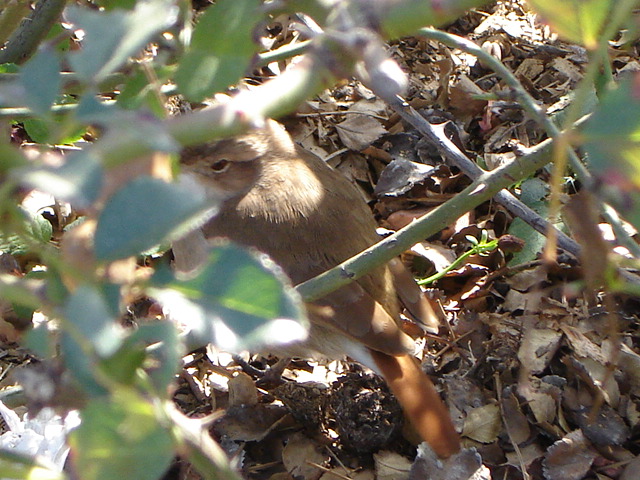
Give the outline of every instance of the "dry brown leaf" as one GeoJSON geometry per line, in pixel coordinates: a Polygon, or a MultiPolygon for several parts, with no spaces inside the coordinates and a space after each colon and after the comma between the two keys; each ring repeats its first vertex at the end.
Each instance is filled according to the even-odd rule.
{"type": "Polygon", "coordinates": [[[334,468],[324,473],[320,479],[321,480],[341,480],[345,479],[354,480],[374,480],[376,479],[374,471],[369,469],[356,471],[353,471],[343,466],[334,468]]]}
{"type": "Polygon", "coordinates": [[[387,165],[380,176],[376,185],[374,192],[375,196],[388,196],[397,197],[406,193],[417,184],[421,183],[431,176],[437,168],[401,158],[397,158],[387,165]]]}
{"type": "Polygon", "coordinates": [[[371,97],[373,98],[367,99],[363,99],[356,102],[349,108],[349,112],[360,112],[364,114],[384,116],[387,111],[387,103],[381,99],[375,96],[371,97]]]}
{"type": "Polygon", "coordinates": [[[409,480],[491,480],[491,474],[488,468],[483,465],[481,456],[475,448],[467,448],[447,459],[439,459],[426,443],[421,443],[418,448],[418,454],[410,472],[409,480]]]}
{"type": "Polygon", "coordinates": [[[228,409],[224,417],[219,420],[214,424],[214,428],[218,434],[226,436],[229,440],[236,441],[259,441],[263,439],[277,427],[280,421],[284,418],[287,412],[285,407],[276,405],[267,405],[260,404],[251,406],[237,406],[228,409]]]}
{"type": "Polygon", "coordinates": [[[269,477],[269,480],[296,480],[289,473],[285,472],[277,472],[269,477]]]}
{"type": "Polygon", "coordinates": [[[531,378],[528,382],[519,384],[518,392],[527,402],[529,407],[534,415],[537,423],[546,423],[550,424],[554,422],[558,406],[558,399],[561,394],[561,390],[557,387],[541,381],[536,378],[531,378]]]}
{"type": "Polygon", "coordinates": [[[621,445],[630,438],[631,432],[619,414],[609,406],[605,404],[600,409],[594,416],[590,410],[585,408],[578,412],[575,412],[575,421],[581,429],[586,438],[594,444],[601,446],[616,446],[621,445]]]}
{"type": "Polygon", "coordinates": [[[488,404],[469,411],[463,427],[462,435],[482,443],[491,443],[495,441],[500,433],[502,428],[502,422],[500,414],[500,407],[496,404],[488,404]]]}
{"type": "Polygon", "coordinates": [[[590,358],[602,364],[607,364],[607,359],[600,347],[592,341],[578,329],[569,325],[563,324],[560,327],[567,338],[576,355],[583,358],[590,358]]]}
{"type": "Polygon", "coordinates": [[[359,114],[349,115],[346,120],[336,125],[336,128],[341,141],[349,150],[359,151],[369,146],[375,141],[387,132],[378,120],[369,116],[359,114]]]}
{"type": "Polygon", "coordinates": [[[527,291],[536,285],[540,283],[542,278],[540,270],[537,268],[525,270],[509,277],[508,282],[509,286],[513,289],[518,291],[523,292],[527,291]]]}
{"type": "Polygon", "coordinates": [[[243,372],[240,372],[228,381],[229,397],[229,407],[240,406],[248,406],[257,405],[258,401],[258,392],[254,382],[250,376],[243,372]]]}
{"type": "Polygon", "coordinates": [[[376,476],[377,480],[402,480],[409,479],[409,474],[411,467],[411,462],[405,457],[394,452],[386,451],[382,451],[373,455],[375,464],[376,476]]]}
{"type": "Polygon", "coordinates": [[[582,73],[574,63],[570,61],[565,58],[555,58],[550,64],[551,67],[555,69],[569,79],[569,80],[576,81],[580,80],[582,77],[582,73]]]}
{"type": "Polygon", "coordinates": [[[626,403],[626,408],[623,408],[623,413],[628,425],[635,426],[640,425],[640,407],[630,399],[626,403]]]}
{"type": "Polygon", "coordinates": [[[589,470],[597,454],[592,448],[580,430],[577,430],[570,433],[562,439],[554,443],[548,450],[543,461],[543,468],[546,480],[581,480],[589,470]]]}
{"type": "Polygon", "coordinates": [[[618,480],[637,480],[640,470],[640,454],[628,463],[618,480]]]}
{"type": "Polygon", "coordinates": [[[525,77],[529,79],[534,79],[543,72],[545,67],[541,59],[534,58],[525,58],[520,64],[514,73],[518,77],[525,77]]]}
{"type": "Polygon", "coordinates": [[[487,105],[487,100],[473,98],[480,95],[487,94],[481,88],[466,75],[461,75],[456,84],[450,88],[449,95],[449,104],[451,108],[455,110],[457,115],[466,118],[470,118],[479,115],[487,105]]]}
{"type": "Polygon", "coordinates": [[[536,310],[545,294],[542,290],[535,290],[523,293],[516,290],[510,290],[507,294],[503,305],[504,311],[512,311],[523,310],[529,312],[536,310]]]}
{"type": "Polygon", "coordinates": [[[620,369],[627,377],[629,386],[631,387],[631,392],[637,396],[640,392],[640,355],[633,351],[626,345],[622,343],[621,347],[618,365],[620,369]]]}
{"type": "Polygon", "coordinates": [[[524,447],[520,448],[520,456],[515,452],[507,452],[506,456],[509,464],[519,469],[524,465],[526,469],[535,461],[544,455],[544,450],[537,444],[531,444],[524,447]]]}
{"type": "MultiPolygon", "coordinates": [[[[6,321],[0,315],[0,340],[3,344],[16,342],[20,339],[20,335],[12,323],[6,321]]],[[[0,303],[0,314],[6,314],[1,311],[3,306],[0,303]]]]}
{"type": "Polygon", "coordinates": [[[295,478],[299,480],[318,480],[323,474],[323,470],[315,465],[324,466],[329,460],[329,455],[321,453],[320,446],[301,433],[296,433],[290,437],[288,442],[283,451],[282,459],[286,470],[295,478]]]}
{"type": "Polygon", "coordinates": [[[504,420],[509,434],[510,439],[518,445],[528,440],[531,434],[527,417],[523,413],[516,397],[511,392],[511,387],[504,388],[504,392],[501,399],[504,420]]]}
{"type": "Polygon", "coordinates": [[[386,223],[391,229],[396,231],[399,230],[430,211],[432,209],[418,209],[406,210],[402,209],[404,210],[399,210],[392,213],[386,218],[386,223]]]}
{"type": "Polygon", "coordinates": [[[557,351],[559,347],[562,336],[562,334],[556,330],[545,328],[541,329],[533,328],[527,328],[524,334],[520,348],[518,352],[518,358],[526,370],[532,373],[539,373],[546,369],[557,351]]]}
{"type": "Polygon", "coordinates": [[[411,251],[422,257],[427,259],[434,265],[435,271],[439,272],[443,270],[453,263],[457,259],[455,252],[450,248],[440,244],[433,243],[421,242],[412,247],[411,251]]]}
{"type": "Polygon", "coordinates": [[[590,358],[585,358],[578,361],[583,365],[585,370],[588,374],[593,386],[599,389],[602,393],[606,402],[613,407],[617,408],[620,398],[620,392],[618,384],[611,370],[606,366],[590,358]]]}

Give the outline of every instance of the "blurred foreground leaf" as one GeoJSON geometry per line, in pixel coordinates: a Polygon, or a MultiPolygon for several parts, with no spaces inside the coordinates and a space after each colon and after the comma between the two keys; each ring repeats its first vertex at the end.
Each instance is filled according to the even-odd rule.
{"type": "Polygon", "coordinates": [[[154,480],[160,477],[168,467],[173,457],[172,439],[168,429],[161,425],[156,416],[154,405],[130,391],[121,391],[108,400],[94,400],[81,412],[82,424],[71,433],[69,438],[75,470],[85,480],[110,480],[119,479],[154,480]]]}
{"type": "Polygon", "coordinates": [[[609,0],[567,0],[563,1],[549,0],[528,0],[529,4],[538,12],[542,19],[547,23],[562,37],[566,40],[580,44],[589,49],[595,49],[600,39],[600,33],[609,16],[613,1],[609,0]]]}
{"type": "Polygon", "coordinates": [[[187,325],[190,330],[189,347],[195,348],[211,342],[222,349],[233,351],[256,348],[298,340],[306,336],[306,323],[300,298],[270,259],[264,255],[255,255],[234,244],[227,244],[214,249],[202,270],[195,278],[187,280],[175,279],[168,269],[158,271],[154,279],[154,287],[161,287],[151,294],[163,304],[169,316],[187,325]]]}
{"type": "Polygon", "coordinates": [[[182,93],[191,101],[200,101],[209,95],[223,90],[230,85],[236,83],[246,72],[253,56],[257,51],[257,47],[252,37],[253,30],[262,17],[258,0],[221,0],[212,5],[198,20],[190,47],[181,60],[176,76],[176,81],[182,93]]]}
{"type": "Polygon", "coordinates": [[[174,239],[208,218],[215,212],[215,203],[206,198],[205,194],[181,184],[169,183],[149,177],[140,177],[125,185],[108,200],[99,218],[95,238],[95,253],[98,260],[114,260],[139,254],[166,240],[174,239]]]}
{"type": "Polygon", "coordinates": [[[595,187],[601,195],[605,196],[636,228],[640,228],[640,75],[637,74],[623,82],[605,95],[600,106],[582,131],[584,143],[590,168],[597,180],[595,187]]]}
{"type": "Polygon", "coordinates": [[[174,22],[177,14],[177,9],[173,2],[165,0],[138,1],[133,11],[117,9],[109,11],[98,11],[72,6],[68,8],[66,14],[69,21],[84,31],[83,49],[70,56],[71,64],[80,77],[87,83],[96,83],[115,71],[142,48],[157,34],[174,22]]]}

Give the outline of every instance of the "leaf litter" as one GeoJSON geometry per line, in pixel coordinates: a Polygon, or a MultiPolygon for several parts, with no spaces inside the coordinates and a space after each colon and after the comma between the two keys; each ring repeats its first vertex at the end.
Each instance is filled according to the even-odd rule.
{"type": "MultiPolygon", "coordinates": [[[[492,239],[511,234],[526,240],[520,252],[506,248],[471,257],[424,290],[440,304],[447,322],[438,335],[417,338],[423,365],[436,380],[466,447],[450,461],[439,462],[423,444],[417,449],[395,401],[381,381],[358,365],[343,362],[319,363],[297,360],[284,371],[284,384],[275,388],[258,386],[258,405],[283,405],[284,416],[263,423],[261,440],[251,433],[233,442],[243,444],[242,466],[249,478],[385,478],[402,479],[523,478],[553,480],[588,478],[628,478],[640,452],[634,433],[639,419],[640,357],[637,346],[637,300],[619,295],[611,313],[600,299],[581,291],[576,281],[583,279],[585,264],[562,252],[553,266],[545,266],[539,259],[544,243],[529,233],[533,230],[498,204],[490,202],[475,209],[407,252],[402,259],[422,278],[441,270],[470,248],[469,236],[478,239],[485,230],[492,239]],[[622,342],[617,353],[606,324],[609,314],[620,318],[616,333],[622,342]]],[[[449,199],[469,184],[469,179],[452,166],[408,124],[361,85],[353,81],[327,91],[301,108],[302,116],[284,120],[295,139],[349,177],[372,206],[384,232],[394,231],[449,199]]],[[[525,116],[516,102],[485,100],[479,94],[504,93],[506,87],[470,56],[422,38],[405,38],[390,45],[390,50],[410,77],[409,103],[432,122],[444,123],[465,154],[490,168],[513,158],[516,148],[537,145],[545,136],[540,128],[525,116]]],[[[561,112],[584,67],[585,57],[582,49],[560,42],[518,2],[507,2],[469,13],[448,29],[470,37],[503,60],[550,111],[561,112]]],[[[545,171],[514,190],[543,216],[546,203],[548,175],[545,171]]],[[[274,362],[270,358],[250,357],[253,365],[263,368],[274,362]]],[[[619,67],[638,61],[628,55],[619,67]]],[[[225,369],[239,370],[232,362],[225,369]]]]}
{"type": "MultiPolygon", "coordinates": [[[[450,460],[439,461],[423,443],[416,450],[414,434],[403,423],[402,412],[382,381],[360,366],[346,362],[319,363],[297,359],[286,368],[281,386],[262,385],[260,376],[248,377],[235,360],[210,348],[189,354],[174,395],[175,402],[192,417],[216,416],[210,431],[250,479],[412,479],[522,478],[556,480],[590,478],[630,480],[637,478],[640,455],[637,432],[640,415],[640,355],[638,351],[638,299],[620,295],[607,304],[598,290],[583,291],[578,280],[596,281],[603,267],[596,260],[619,246],[608,244],[590,252],[593,260],[560,254],[555,265],[545,267],[539,259],[544,242],[536,241],[529,228],[495,202],[489,202],[450,222],[449,226],[404,254],[403,259],[422,279],[440,271],[471,247],[467,237],[479,238],[484,230],[493,240],[510,234],[527,240],[521,253],[504,249],[467,258],[464,264],[424,288],[438,302],[446,320],[438,336],[419,334],[416,343],[424,367],[433,377],[463,438],[465,449],[450,460]]],[[[284,120],[295,139],[349,177],[370,203],[383,231],[394,231],[456,195],[471,182],[456,166],[446,164],[440,153],[363,85],[350,81],[325,92],[301,107],[299,116],[284,120]]],[[[513,158],[517,149],[538,144],[545,134],[512,100],[486,100],[484,93],[503,98],[507,88],[472,56],[426,39],[408,37],[388,46],[410,79],[408,102],[432,123],[446,123],[447,133],[470,158],[489,168],[513,158]]],[[[586,56],[582,48],[559,41],[519,1],[498,3],[471,12],[448,27],[451,32],[467,36],[502,60],[551,114],[560,115],[585,66],[586,56]]],[[[544,171],[514,189],[523,201],[534,188],[529,206],[535,210],[546,205],[549,174],[544,171]]],[[[262,38],[264,46],[271,49],[299,40],[299,32],[283,17],[279,35],[262,38]]],[[[614,44],[616,74],[638,69],[640,59],[614,44]]],[[[14,327],[2,319],[0,334],[8,344],[18,337],[14,327]]],[[[13,365],[29,361],[17,351],[7,350],[2,362],[13,365]]],[[[249,364],[262,369],[274,364],[276,359],[248,356],[249,364]]],[[[273,64],[263,70],[277,75],[285,65],[273,64]]],[[[606,231],[609,226],[595,221],[594,229],[606,231]]]]}

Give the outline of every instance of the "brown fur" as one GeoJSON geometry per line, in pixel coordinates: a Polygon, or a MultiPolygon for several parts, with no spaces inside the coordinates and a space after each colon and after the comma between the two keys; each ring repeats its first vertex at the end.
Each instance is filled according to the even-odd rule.
{"type": "MultiPolygon", "coordinates": [[[[329,167],[320,159],[295,145],[284,129],[275,122],[269,122],[264,129],[250,132],[237,138],[185,151],[182,157],[183,169],[227,198],[219,214],[203,227],[205,237],[222,236],[267,253],[281,266],[295,284],[305,281],[333,267],[377,242],[376,222],[357,189],[343,176],[329,167]]],[[[459,449],[459,441],[446,410],[430,381],[411,356],[413,342],[402,330],[399,323],[399,307],[394,278],[405,284],[407,298],[419,315],[436,317],[399,261],[391,270],[386,266],[377,268],[361,278],[314,303],[327,308],[309,309],[312,324],[309,339],[303,344],[292,345],[281,354],[304,356],[318,354],[333,358],[349,355],[382,373],[418,431],[440,456],[447,457],[459,449]]]]}

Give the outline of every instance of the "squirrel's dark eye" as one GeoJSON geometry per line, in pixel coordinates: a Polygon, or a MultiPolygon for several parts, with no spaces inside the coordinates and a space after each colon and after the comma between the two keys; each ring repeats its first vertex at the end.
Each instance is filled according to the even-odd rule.
{"type": "Polygon", "coordinates": [[[230,161],[225,159],[221,159],[213,162],[212,162],[210,167],[212,171],[217,173],[221,173],[225,171],[229,168],[230,164],[230,161]]]}

